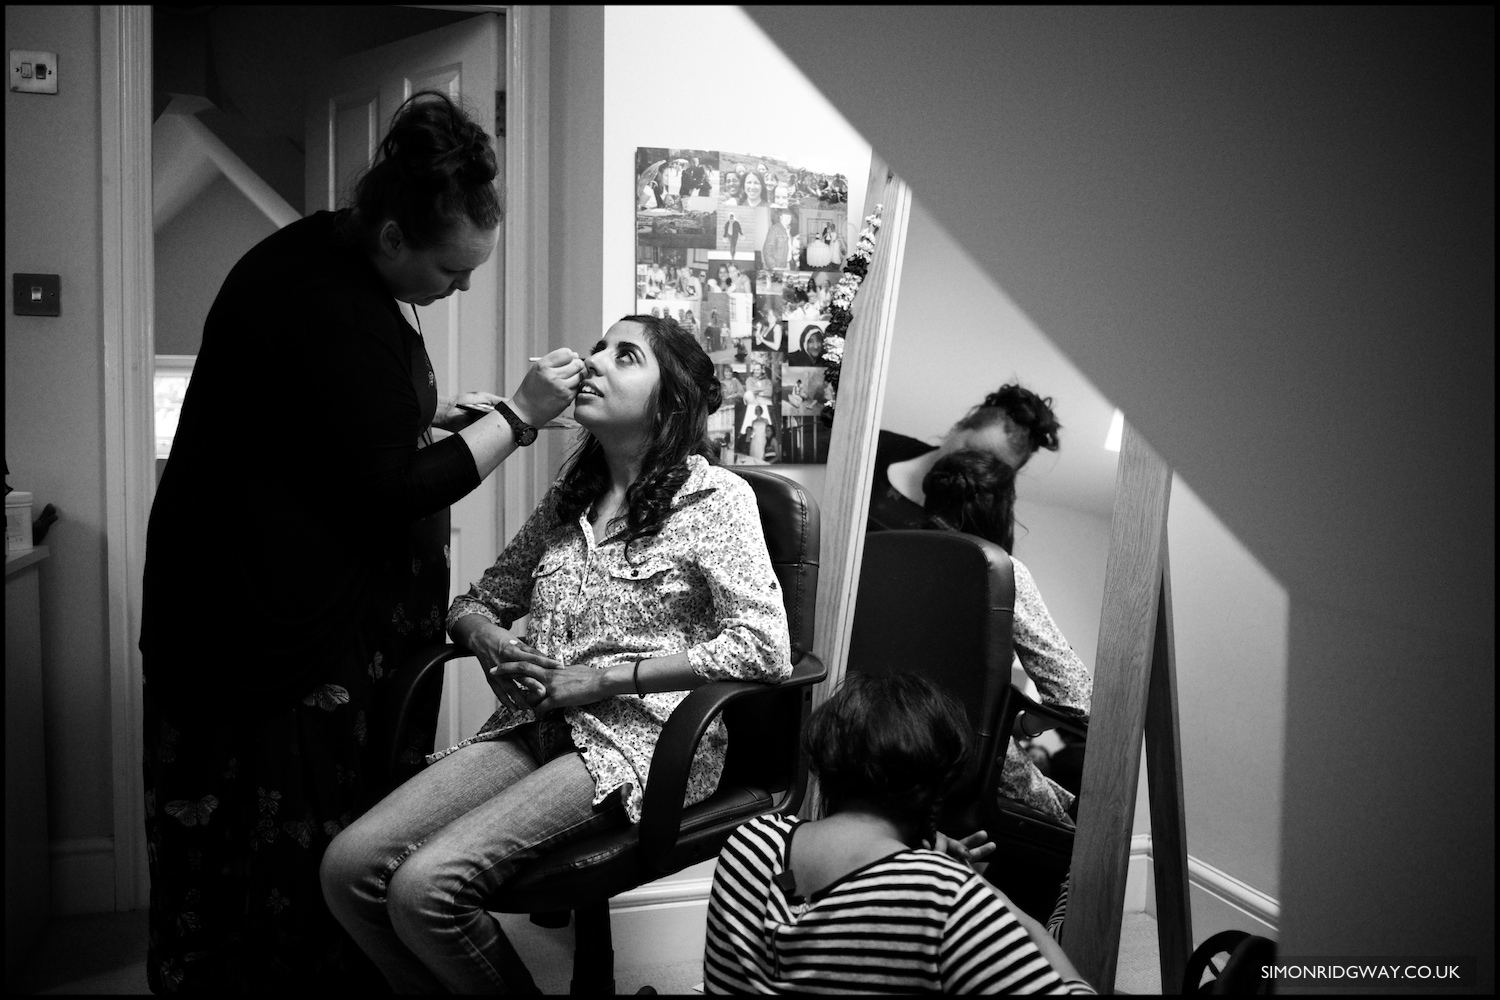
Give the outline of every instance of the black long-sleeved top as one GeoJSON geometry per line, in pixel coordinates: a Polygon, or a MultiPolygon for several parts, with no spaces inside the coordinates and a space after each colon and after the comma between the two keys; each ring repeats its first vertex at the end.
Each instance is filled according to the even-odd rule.
{"type": "Polygon", "coordinates": [[[344,653],[369,610],[371,583],[386,550],[412,522],[448,506],[478,485],[480,478],[467,445],[457,434],[421,450],[417,440],[433,419],[437,389],[425,348],[369,261],[338,238],[335,213],[321,212],[283,228],[254,247],[230,271],[207,317],[202,345],[149,521],[141,643],[148,682],[166,696],[233,695],[246,708],[300,696],[330,658],[344,653]]]}

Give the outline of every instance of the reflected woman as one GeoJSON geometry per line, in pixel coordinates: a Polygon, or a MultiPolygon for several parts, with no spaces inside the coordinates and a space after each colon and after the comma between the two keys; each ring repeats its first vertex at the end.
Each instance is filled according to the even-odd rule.
{"type": "MultiPolygon", "coordinates": [[[[968,448],[948,453],[935,462],[923,480],[926,527],[963,532],[983,538],[1011,553],[1014,539],[1015,469],[991,452],[968,448]]],[[[1014,656],[1035,687],[1040,701],[1056,712],[1086,726],[1092,694],[1092,677],[1049,613],[1031,573],[1023,562],[1011,555],[1014,579],[1014,610],[1011,627],[1014,656]]],[[[1025,751],[1011,738],[1006,745],[998,791],[1003,799],[1039,813],[1060,826],[1074,826],[1075,796],[1041,772],[1025,751]]],[[[1035,861],[1006,867],[1001,859],[986,875],[1020,906],[1037,916],[1052,911],[1066,868],[1035,861]]]]}
{"type": "Polygon", "coordinates": [[[1052,409],[1052,400],[1014,384],[1002,386],[956,422],[938,446],[883,429],[879,433],[867,530],[917,529],[929,526],[923,509],[925,476],[941,458],[960,449],[971,448],[993,454],[1017,473],[1039,449],[1058,450],[1060,425],[1052,409]]]}

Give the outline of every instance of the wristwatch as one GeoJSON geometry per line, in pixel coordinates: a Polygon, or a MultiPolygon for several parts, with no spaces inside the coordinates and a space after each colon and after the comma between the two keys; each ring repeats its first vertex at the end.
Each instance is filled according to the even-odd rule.
{"type": "Polygon", "coordinates": [[[518,446],[524,447],[533,443],[537,436],[537,429],[525,422],[504,402],[497,402],[494,407],[505,419],[511,427],[515,441],[518,446]]]}

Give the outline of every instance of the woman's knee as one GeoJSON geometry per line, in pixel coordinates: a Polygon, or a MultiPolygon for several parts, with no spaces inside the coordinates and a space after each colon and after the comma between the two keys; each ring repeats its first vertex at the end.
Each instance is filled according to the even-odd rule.
{"type": "Polygon", "coordinates": [[[401,863],[389,877],[386,887],[386,905],[392,925],[400,935],[419,931],[447,917],[466,905],[467,889],[471,881],[471,874],[462,869],[455,859],[442,856],[441,852],[429,849],[417,851],[401,863]]]}
{"type": "Polygon", "coordinates": [[[323,894],[330,906],[336,911],[344,904],[378,896],[378,884],[389,861],[377,847],[378,841],[367,835],[357,822],[334,837],[324,854],[319,871],[323,894]]]}

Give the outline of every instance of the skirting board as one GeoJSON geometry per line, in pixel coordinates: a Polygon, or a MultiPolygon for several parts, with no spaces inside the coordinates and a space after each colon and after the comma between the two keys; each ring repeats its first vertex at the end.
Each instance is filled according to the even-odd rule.
{"type": "Polygon", "coordinates": [[[49,847],[52,915],[59,916],[114,912],[116,908],[114,840],[106,837],[53,840],[49,847]]]}
{"type": "MultiPolygon", "coordinates": [[[[1219,931],[1235,929],[1275,939],[1278,935],[1279,905],[1277,900],[1190,855],[1188,860],[1190,901],[1194,947],[1219,931]]],[[[1137,834],[1132,839],[1126,889],[1126,911],[1155,914],[1155,887],[1150,834],[1137,834]]]]}
{"type": "Polygon", "coordinates": [[[617,966],[674,965],[701,960],[703,954],[707,907],[716,860],[709,860],[611,899],[611,929],[617,966]]]}

